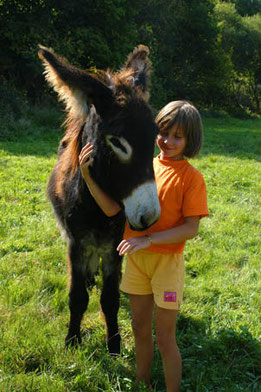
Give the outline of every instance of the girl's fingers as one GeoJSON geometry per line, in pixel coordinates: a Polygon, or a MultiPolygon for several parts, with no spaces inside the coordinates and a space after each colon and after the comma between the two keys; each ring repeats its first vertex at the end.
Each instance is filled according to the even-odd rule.
{"type": "Polygon", "coordinates": [[[126,240],[122,240],[118,246],[117,246],[116,250],[119,251],[121,246],[125,241],[126,240]]]}
{"type": "Polygon", "coordinates": [[[93,146],[90,142],[85,143],[87,144],[82,148],[82,151],[90,147],[94,147],[93,146]]]}
{"type": "Polygon", "coordinates": [[[79,156],[79,160],[80,164],[84,164],[91,156],[93,152],[93,149],[92,149],[85,151],[80,154],[79,156]]]}
{"type": "Polygon", "coordinates": [[[130,254],[134,253],[135,251],[144,247],[145,246],[142,246],[143,241],[139,241],[141,240],[137,237],[137,238],[125,241],[125,240],[118,246],[117,250],[118,250],[120,255],[123,255],[127,253],[127,252],[130,254]]]}
{"type": "Polygon", "coordinates": [[[90,147],[87,145],[85,145],[81,150],[79,156],[79,157],[83,155],[83,154],[86,150],[86,148],[90,147]]]}
{"type": "Polygon", "coordinates": [[[118,250],[120,255],[123,255],[127,253],[132,254],[138,250],[139,249],[147,248],[150,244],[150,243],[146,237],[135,237],[137,238],[132,238],[127,240],[123,240],[118,246],[117,248],[117,252],[118,250]]]}
{"type": "Polygon", "coordinates": [[[123,255],[130,251],[131,248],[132,250],[133,246],[132,244],[126,244],[120,249],[119,254],[122,255],[123,255]]]}
{"type": "Polygon", "coordinates": [[[122,244],[117,250],[118,250],[120,255],[123,254],[127,247],[128,249],[129,245],[126,243],[122,244]]]}
{"type": "Polygon", "coordinates": [[[91,150],[93,151],[93,146],[92,144],[88,142],[82,149],[79,155],[79,159],[86,151],[91,150]]]}
{"type": "Polygon", "coordinates": [[[80,157],[80,161],[83,163],[90,158],[93,152],[94,151],[90,151],[86,152],[80,157]]]}
{"type": "Polygon", "coordinates": [[[118,251],[120,255],[124,254],[127,248],[129,248],[130,245],[129,244],[126,240],[124,240],[118,245],[117,250],[118,251]]]}
{"type": "Polygon", "coordinates": [[[83,156],[85,154],[90,151],[93,151],[93,146],[87,146],[89,147],[84,147],[81,151],[79,155],[79,156],[83,156]]]}
{"type": "Polygon", "coordinates": [[[122,240],[120,244],[118,245],[117,250],[119,251],[121,250],[128,245],[132,244],[132,239],[128,239],[126,240],[122,240]]]}
{"type": "Polygon", "coordinates": [[[118,246],[117,249],[117,251],[120,251],[122,248],[127,242],[126,240],[122,240],[118,246]]]}
{"type": "Polygon", "coordinates": [[[127,253],[131,255],[132,254],[136,252],[138,250],[143,248],[141,244],[139,243],[135,243],[137,244],[130,244],[120,252],[120,255],[123,255],[127,253]]]}

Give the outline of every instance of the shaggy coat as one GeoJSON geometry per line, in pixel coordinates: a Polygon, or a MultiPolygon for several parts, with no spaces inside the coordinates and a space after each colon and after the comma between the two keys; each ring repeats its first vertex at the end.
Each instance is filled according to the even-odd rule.
{"type": "Polygon", "coordinates": [[[69,297],[70,321],[66,344],[81,343],[80,324],[84,313],[87,308],[89,299],[88,289],[95,283],[95,276],[101,266],[103,281],[100,301],[107,325],[107,341],[110,354],[120,354],[120,337],[118,332],[117,315],[119,307],[119,282],[121,274],[121,258],[115,250],[122,238],[126,216],[133,230],[145,230],[159,218],[160,210],[154,178],[152,161],[157,130],[150,107],[148,106],[150,65],[147,46],[139,45],[129,56],[124,67],[117,73],[95,70],[89,71],[76,68],[47,48],[40,46],[39,57],[44,61],[46,78],[65,104],[67,112],[66,131],[58,150],[58,161],[51,175],[47,191],[60,227],[65,234],[68,241],[68,256],[70,271],[70,286],[69,297]],[[95,182],[113,199],[122,206],[122,210],[114,217],[107,217],[98,206],[89,191],[81,175],[77,158],[82,148],[88,141],[94,145],[94,160],[90,168],[90,173],[95,182]]]}

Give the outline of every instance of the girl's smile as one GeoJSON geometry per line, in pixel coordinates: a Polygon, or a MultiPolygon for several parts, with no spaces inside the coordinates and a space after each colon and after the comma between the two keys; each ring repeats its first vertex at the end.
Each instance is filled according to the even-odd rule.
{"type": "Polygon", "coordinates": [[[160,149],[160,158],[162,159],[167,158],[173,160],[183,160],[184,158],[183,153],[186,145],[186,141],[183,130],[180,126],[175,125],[168,129],[160,130],[157,139],[157,144],[160,149]]]}

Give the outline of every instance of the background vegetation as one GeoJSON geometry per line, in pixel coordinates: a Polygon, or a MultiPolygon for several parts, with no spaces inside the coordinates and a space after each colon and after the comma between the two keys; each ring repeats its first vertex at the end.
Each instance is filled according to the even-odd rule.
{"type": "Polygon", "coordinates": [[[41,43],[46,46],[50,46],[73,63],[84,68],[92,67],[117,69],[125,60],[127,54],[139,43],[147,44],[151,49],[151,58],[155,69],[153,83],[152,104],[158,108],[170,100],[182,98],[188,99],[201,108],[222,108],[234,114],[240,114],[242,110],[261,114],[261,0],[167,0],[65,0],[0,0],[0,94],[4,99],[13,101],[18,92],[32,103],[37,103],[43,99],[46,87],[42,74],[42,67],[37,57],[37,44],[41,43]]]}

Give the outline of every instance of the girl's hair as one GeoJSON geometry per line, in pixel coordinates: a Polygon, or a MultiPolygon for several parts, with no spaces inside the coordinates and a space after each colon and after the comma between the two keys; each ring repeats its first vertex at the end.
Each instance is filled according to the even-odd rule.
{"type": "Polygon", "coordinates": [[[203,130],[201,118],[199,113],[197,109],[190,103],[186,101],[172,101],[162,108],[158,114],[155,120],[160,130],[166,130],[173,126],[182,127],[186,141],[186,146],[184,150],[184,156],[191,158],[198,154],[202,145],[203,137],[203,130]]]}

